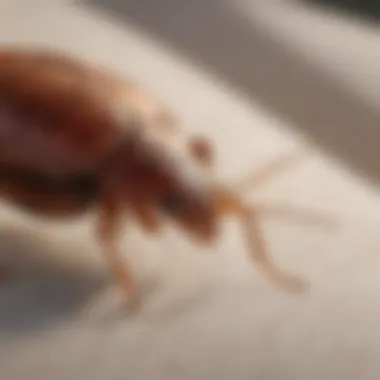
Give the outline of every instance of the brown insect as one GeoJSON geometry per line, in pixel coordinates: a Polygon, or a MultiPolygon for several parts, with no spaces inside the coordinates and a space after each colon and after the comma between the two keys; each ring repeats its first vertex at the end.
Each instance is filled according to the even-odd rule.
{"type": "MultiPolygon", "coordinates": [[[[258,226],[258,217],[265,213],[276,213],[296,217],[303,221],[319,221],[319,217],[312,212],[297,210],[283,206],[248,205],[238,193],[216,183],[209,172],[214,161],[212,148],[207,141],[195,137],[183,140],[180,148],[173,148],[172,140],[180,136],[175,117],[138,87],[97,66],[58,53],[17,48],[8,48],[0,51],[0,197],[29,212],[57,218],[78,215],[93,206],[98,206],[96,233],[113,276],[133,302],[139,301],[140,297],[128,265],[120,257],[116,244],[124,214],[135,219],[146,232],[158,232],[165,218],[177,223],[182,229],[200,242],[211,244],[218,236],[218,225],[222,216],[235,215],[240,218],[252,251],[252,256],[272,280],[287,288],[298,289],[304,284],[300,279],[283,272],[271,262],[258,226]]],[[[300,156],[290,155],[269,164],[241,186],[240,190],[263,183],[297,160],[300,156]]]]}

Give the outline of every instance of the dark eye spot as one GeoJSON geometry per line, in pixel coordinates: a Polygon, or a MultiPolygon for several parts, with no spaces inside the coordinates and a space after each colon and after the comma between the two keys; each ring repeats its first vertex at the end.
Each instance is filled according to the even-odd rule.
{"type": "Polygon", "coordinates": [[[179,196],[175,194],[171,194],[166,196],[159,200],[158,206],[162,211],[171,213],[176,212],[181,208],[182,202],[179,196]]]}
{"type": "Polygon", "coordinates": [[[213,161],[213,151],[212,147],[208,141],[204,139],[200,138],[193,138],[189,143],[189,147],[191,155],[202,164],[207,165],[212,165],[213,161]]]}

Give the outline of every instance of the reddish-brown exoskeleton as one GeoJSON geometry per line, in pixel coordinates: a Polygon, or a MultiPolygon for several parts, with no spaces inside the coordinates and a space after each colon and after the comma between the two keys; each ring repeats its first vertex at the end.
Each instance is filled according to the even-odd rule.
{"type": "MultiPolygon", "coordinates": [[[[12,48],[0,50],[0,197],[26,210],[48,216],[61,217],[82,213],[94,205],[99,209],[96,233],[114,277],[132,300],[139,301],[139,294],[127,263],[122,261],[115,246],[123,214],[135,218],[146,231],[158,231],[163,215],[180,225],[185,231],[202,242],[212,243],[218,235],[218,222],[223,215],[231,214],[239,216],[247,233],[253,256],[270,277],[281,285],[294,288],[302,285],[302,281],[279,270],[271,263],[257,225],[257,217],[263,213],[275,212],[310,220],[317,218],[313,213],[282,207],[248,205],[238,193],[217,184],[206,170],[213,163],[212,150],[207,141],[195,138],[187,140],[175,152],[168,143],[176,134],[177,121],[167,110],[139,88],[100,68],[57,53],[12,48]],[[186,166],[181,161],[187,154],[193,158],[194,167],[186,166]]],[[[296,159],[294,155],[277,160],[256,174],[250,184],[260,184],[296,159]]]]}

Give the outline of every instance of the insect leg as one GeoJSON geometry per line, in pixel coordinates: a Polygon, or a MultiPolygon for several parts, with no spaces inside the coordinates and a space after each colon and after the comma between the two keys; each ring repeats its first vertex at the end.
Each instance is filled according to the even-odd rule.
{"type": "Polygon", "coordinates": [[[304,156],[306,152],[304,148],[295,151],[285,156],[279,157],[271,161],[264,166],[255,173],[247,178],[236,185],[236,189],[243,192],[248,191],[253,187],[257,187],[262,185],[266,182],[279,175],[280,173],[289,168],[301,160],[304,156]]]}
{"type": "Polygon", "coordinates": [[[121,288],[125,290],[134,307],[138,307],[140,300],[140,295],[134,280],[131,269],[126,262],[122,260],[121,255],[117,247],[117,240],[118,234],[121,224],[121,214],[120,207],[116,202],[112,202],[103,203],[98,222],[98,227],[97,232],[104,255],[114,278],[121,287],[121,288]]]}
{"type": "Polygon", "coordinates": [[[262,233],[256,219],[256,215],[252,215],[247,209],[242,216],[242,220],[243,228],[245,232],[248,244],[250,245],[251,251],[251,258],[257,262],[260,266],[266,275],[277,284],[282,287],[294,291],[300,291],[304,290],[307,284],[301,279],[283,271],[275,265],[271,259],[266,245],[262,237],[262,233]]]}
{"type": "Polygon", "coordinates": [[[139,200],[141,201],[136,200],[131,206],[131,208],[135,213],[139,217],[135,218],[142,228],[148,232],[153,233],[158,233],[161,227],[161,224],[155,209],[152,205],[148,204],[143,200],[139,200]]]}
{"type": "Polygon", "coordinates": [[[255,206],[255,211],[262,216],[270,216],[290,219],[298,223],[310,225],[312,224],[315,225],[317,224],[327,228],[331,228],[336,226],[335,220],[329,216],[323,215],[313,210],[306,209],[283,203],[276,203],[266,204],[262,203],[255,206]]]}

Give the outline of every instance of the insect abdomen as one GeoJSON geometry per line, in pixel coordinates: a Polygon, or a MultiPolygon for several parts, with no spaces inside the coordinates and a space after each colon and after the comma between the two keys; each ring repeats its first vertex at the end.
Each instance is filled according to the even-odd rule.
{"type": "Polygon", "coordinates": [[[2,164],[0,167],[0,192],[3,198],[11,202],[15,205],[23,208],[31,212],[42,214],[48,216],[59,216],[75,214],[83,212],[92,204],[96,201],[98,193],[99,183],[97,177],[94,173],[86,173],[74,174],[70,176],[54,178],[37,172],[14,167],[11,165],[2,164]]]}

